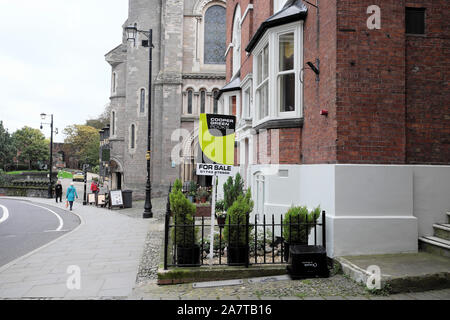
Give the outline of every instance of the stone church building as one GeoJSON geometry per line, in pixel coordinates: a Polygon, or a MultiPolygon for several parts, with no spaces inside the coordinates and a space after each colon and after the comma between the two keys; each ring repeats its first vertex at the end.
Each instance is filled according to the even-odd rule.
{"type": "Polygon", "coordinates": [[[112,66],[111,81],[111,118],[109,144],[111,149],[109,166],[111,189],[133,190],[134,199],[142,199],[145,193],[148,116],[149,48],[141,44],[148,38],[139,32],[135,41],[128,41],[125,28],[131,25],[145,31],[153,30],[152,97],[152,140],[151,175],[153,196],[166,194],[170,185],[179,176],[185,181],[194,180],[195,159],[198,141],[195,137],[200,113],[215,113],[219,112],[214,96],[225,83],[226,19],[226,1],[220,0],[130,0],[128,18],[123,27],[123,38],[121,44],[106,54],[106,61],[112,66]],[[177,154],[172,154],[173,149],[182,142],[177,154]]]}

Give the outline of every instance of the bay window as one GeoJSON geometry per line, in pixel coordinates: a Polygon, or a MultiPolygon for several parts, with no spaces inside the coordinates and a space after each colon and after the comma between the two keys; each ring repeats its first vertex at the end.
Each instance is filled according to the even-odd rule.
{"type": "Polygon", "coordinates": [[[301,21],[269,29],[261,40],[252,52],[254,57],[253,67],[255,78],[254,103],[254,118],[257,122],[252,125],[258,125],[267,120],[302,118],[302,86],[299,80],[301,66],[303,65],[303,22],[301,21]]]}

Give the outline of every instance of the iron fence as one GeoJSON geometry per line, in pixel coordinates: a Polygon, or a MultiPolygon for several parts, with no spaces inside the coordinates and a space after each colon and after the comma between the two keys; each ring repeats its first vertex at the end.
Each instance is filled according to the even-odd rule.
{"type": "Polygon", "coordinates": [[[287,264],[289,256],[289,245],[304,244],[326,247],[326,212],[322,211],[321,218],[314,221],[299,222],[284,218],[284,215],[277,216],[273,215],[261,215],[261,222],[256,214],[252,219],[248,215],[232,223],[230,218],[225,224],[215,223],[213,257],[210,257],[210,239],[211,227],[209,218],[199,217],[187,222],[186,218],[181,221],[176,221],[176,217],[171,215],[169,197],[168,198],[165,219],[164,266],[165,271],[170,267],[187,267],[209,265],[215,265],[243,266],[271,264],[287,264]],[[304,235],[301,243],[294,241],[289,237],[296,232],[304,235]],[[321,232],[320,240],[318,234],[318,227],[321,232]],[[282,237],[288,233],[288,238],[282,237]]]}

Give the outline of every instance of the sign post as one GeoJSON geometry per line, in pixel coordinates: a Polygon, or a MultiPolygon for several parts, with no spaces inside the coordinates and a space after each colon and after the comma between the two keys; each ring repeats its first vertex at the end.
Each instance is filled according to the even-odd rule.
{"type": "Polygon", "coordinates": [[[211,224],[209,262],[212,267],[214,258],[215,210],[216,196],[217,190],[216,185],[218,176],[231,176],[233,171],[234,159],[236,116],[209,114],[200,114],[199,139],[199,143],[203,157],[203,161],[208,163],[201,163],[197,164],[197,175],[204,176],[212,176],[211,224]]]}

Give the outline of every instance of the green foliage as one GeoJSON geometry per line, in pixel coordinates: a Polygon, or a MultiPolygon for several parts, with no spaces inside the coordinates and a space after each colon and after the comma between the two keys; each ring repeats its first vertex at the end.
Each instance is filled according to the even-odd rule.
{"type": "Polygon", "coordinates": [[[80,165],[87,164],[91,165],[93,167],[98,165],[99,161],[100,141],[100,137],[99,133],[97,129],[93,127],[81,125],[73,125],[65,128],[64,133],[66,136],[65,143],[70,145],[70,151],[78,157],[80,161],[80,165]]]}
{"type": "Polygon", "coordinates": [[[12,137],[4,127],[2,121],[0,121],[0,167],[6,171],[9,164],[12,164],[13,160],[13,158],[16,154],[16,150],[13,139],[12,137]]]}
{"type": "Polygon", "coordinates": [[[176,228],[172,228],[172,237],[177,245],[186,248],[191,247],[197,243],[197,233],[194,227],[195,220],[194,216],[196,212],[196,206],[189,201],[184,195],[181,190],[181,182],[177,179],[170,195],[170,205],[174,218],[176,228]]]}
{"type": "Polygon", "coordinates": [[[216,200],[215,207],[215,212],[217,213],[225,211],[225,201],[223,200],[218,200],[217,202],[216,200]]]}
{"type": "Polygon", "coordinates": [[[172,188],[172,192],[179,191],[181,192],[182,190],[182,183],[180,179],[176,179],[172,188]]]}
{"type": "Polygon", "coordinates": [[[225,205],[224,210],[227,211],[233,204],[238,198],[239,196],[244,195],[244,183],[242,180],[241,176],[238,172],[235,179],[229,177],[226,183],[225,182],[223,186],[224,192],[224,201],[225,205]]]}
{"type": "Polygon", "coordinates": [[[26,126],[21,129],[14,132],[13,137],[14,144],[17,151],[19,155],[18,157],[19,161],[23,162],[28,163],[29,170],[35,164],[39,161],[48,161],[49,153],[49,142],[45,138],[45,137],[40,130],[31,128],[26,126]]]}
{"type": "Polygon", "coordinates": [[[73,179],[73,174],[69,172],[65,171],[59,171],[58,174],[58,179],[73,179]]]}
{"type": "Polygon", "coordinates": [[[285,240],[291,243],[307,243],[309,234],[313,226],[311,225],[305,225],[308,223],[312,224],[319,218],[321,211],[320,206],[314,209],[310,213],[306,206],[299,206],[295,207],[291,207],[284,217],[283,224],[283,236],[285,240]]]}
{"type": "Polygon", "coordinates": [[[194,181],[190,181],[189,190],[189,196],[195,197],[197,194],[197,185],[194,181]]]}
{"type": "MultiPolygon", "coordinates": [[[[238,198],[227,211],[226,224],[224,228],[224,237],[228,244],[229,245],[235,245],[242,246],[246,245],[246,228],[247,218],[250,213],[253,209],[254,203],[251,199],[251,193],[250,189],[246,192],[245,196],[241,195],[238,198]]],[[[249,226],[248,232],[251,232],[251,226],[249,226]]]]}
{"type": "MultiPolygon", "coordinates": [[[[220,234],[217,234],[217,232],[214,236],[214,251],[217,252],[219,251],[219,248],[222,252],[225,248],[225,246],[226,244],[224,240],[224,236],[222,234],[222,238],[220,238],[220,234]]],[[[210,240],[209,238],[204,240],[203,248],[204,252],[209,253],[210,249],[210,240]]]]}

